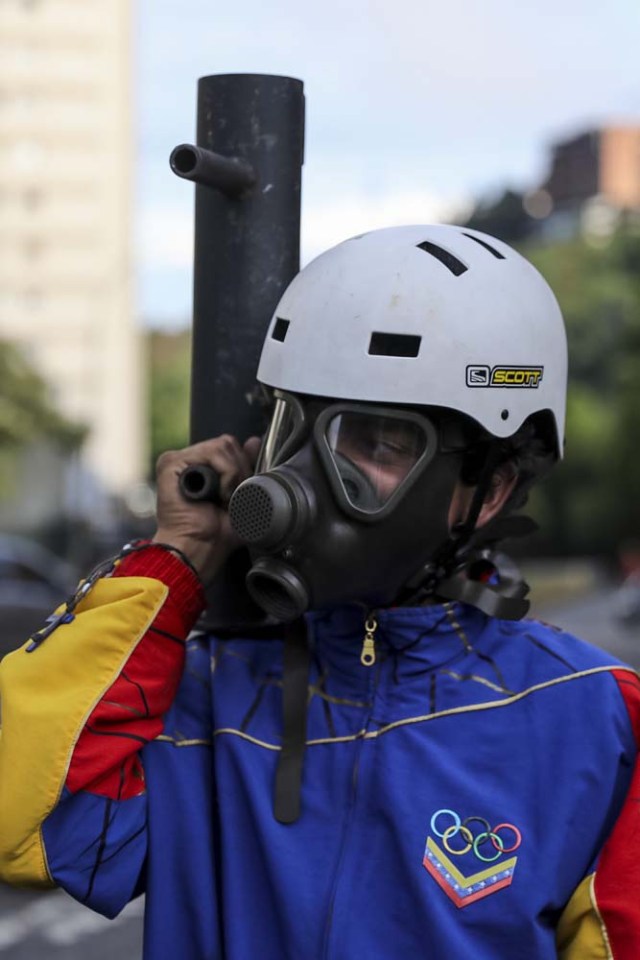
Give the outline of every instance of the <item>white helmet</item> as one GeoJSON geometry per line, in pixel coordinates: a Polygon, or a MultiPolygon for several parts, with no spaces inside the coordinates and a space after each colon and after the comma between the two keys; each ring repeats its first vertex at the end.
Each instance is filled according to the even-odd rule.
{"type": "Polygon", "coordinates": [[[266,385],[294,393],[382,403],[444,407],[467,414],[498,439],[509,437],[534,413],[549,412],[558,457],[563,448],[567,368],[566,337],[561,312],[550,287],[534,267],[508,245],[483,233],[456,226],[416,226],[386,228],[349,239],[316,258],[293,279],[276,308],[261,356],[257,379],[266,385]]]}

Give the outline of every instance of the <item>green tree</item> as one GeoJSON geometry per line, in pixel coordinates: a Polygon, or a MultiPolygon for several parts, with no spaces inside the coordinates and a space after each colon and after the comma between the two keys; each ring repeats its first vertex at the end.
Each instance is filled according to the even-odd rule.
{"type": "Polygon", "coordinates": [[[502,239],[507,243],[516,244],[525,241],[535,229],[536,222],[525,210],[523,205],[524,195],[511,189],[506,189],[496,198],[491,198],[479,201],[475,206],[470,216],[465,222],[466,227],[484,232],[502,239]]]}
{"type": "Polygon", "coordinates": [[[161,452],[170,449],[179,449],[187,445],[189,438],[190,370],[190,352],[191,340],[190,331],[174,333],[151,331],[148,336],[149,389],[150,441],[150,478],[155,475],[155,463],[161,452]]]}
{"type": "Polygon", "coordinates": [[[81,446],[87,431],[83,425],[72,422],[57,411],[52,403],[48,386],[44,380],[27,361],[18,347],[12,343],[0,340],[0,496],[7,496],[19,482],[19,451],[26,445],[42,440],[48,441],[65,453],[69,453],[81,446]]]}
{"type": "Polygon", "coordinates": [[[553,473],[533,502],[549,533],[540,540],[546,551],[614,553],[617,545],[632,530],[640,530],[640,506],[637,495],[640,483],[640,237],[632,229],[621,228],[606,244],[596,246],[586,238],[578,238],[564,244],[529,246],[523,251],[546,277],[557,296],[565,318],[569,345],[570,369],[566,459],[561,468],[553,473]]]}
{"type": "Polygon", "coordinates": [[[17,346],[7,341],[0,341],[0,447],[5,448],[20,445],[44,437],[66,450],[73,450],[81,444],[86,434],[86,427],[72,422],[57,412],[51,401],[48,387],[43,379],[26,360],[17,346]]]}

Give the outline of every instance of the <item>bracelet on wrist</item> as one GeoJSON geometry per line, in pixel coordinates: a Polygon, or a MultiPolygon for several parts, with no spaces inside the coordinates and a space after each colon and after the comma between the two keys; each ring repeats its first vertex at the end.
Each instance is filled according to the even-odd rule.
{"type": "Polygon", "coordinates": [[[175,555],[191,570],[201,583],[198,571],[188,556],[180,549],[170,544],[148,540],[138,539],[125,544],[118,554],[98,564],[91,572],[88,577],[80,581],[74,593],[67,599],[61,612],[57,614],[52,614],[46,621],[45,626],[31,635],[26,650],[30,654],[62,623],[68,623],[74,619],[74,611],[77,605],[91,590],[97,581],[110,575],[114,570],[119,562],[130,555],[152,547],[156,547],[167,551],[175,555]]]}

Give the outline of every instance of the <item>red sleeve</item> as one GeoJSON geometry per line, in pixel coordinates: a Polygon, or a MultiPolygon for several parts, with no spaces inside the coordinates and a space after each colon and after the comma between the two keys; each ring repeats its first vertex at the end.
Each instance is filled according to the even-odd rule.
{"type": "Polygon", "coordinates": [[[169,587],[169,594],[154,621],[138,643],[119,676],[92,711],[74,750],[65,785],[73,793],[83,790],[113,799],[126,799],[144,792],[144,775],[137,751],[162,732],[162,718],[172,704],[182,673],[185,650],[184,641],[205,606],[204,591],[196,575],[177,557],[163,548],[151,546],[124,558],[114,572],[114,577],[146,577],[159,580],[169,587]]]}
{"type": "MultiPolygon", "coordinates": [[[[608,936],[612,955],[617,960],[637,960],[640,955],[640,765],[636,759],[635,769],[627,797],[612,833],[603,849],[594,880],[595,901],[608,936]]],[[[640,679],[628,670],[619,670],[614,673],[627,708],[637,744],[640,744],[640,679]]]]}

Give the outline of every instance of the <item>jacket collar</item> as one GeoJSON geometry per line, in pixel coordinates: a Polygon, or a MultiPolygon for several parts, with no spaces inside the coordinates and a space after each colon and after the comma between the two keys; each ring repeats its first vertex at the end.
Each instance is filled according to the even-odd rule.
{"type": "Polygon", "coordinates": [[[360,659],[365,633],[365,623],[369,617],[375,618],[377,625],[375,632],[376,661],[383,663],[391,658],[403,672],[424,672],[464,656],[482,644],[482,634],[489,618],[473,607],[456,603],[446,603],[425,606],[387,608],[371,612],[356,604],[337,607],[328,611],[314,612],[309,615],[310,632],[316,653],[330,665],[342,672],[357,673],[370,669],[362,666],[360,659]]]}

